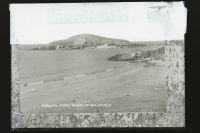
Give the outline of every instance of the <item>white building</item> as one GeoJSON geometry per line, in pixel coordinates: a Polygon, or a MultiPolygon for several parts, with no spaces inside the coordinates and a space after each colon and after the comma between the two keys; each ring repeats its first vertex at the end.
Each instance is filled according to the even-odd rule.
{"type": "Polygon", "coordinates": [[[131,55],[131,57],[134,57],[135,56],[135,52],[132,52],[131,55]]]}
{"type": "Polygon", "coordinates": [[[116,46],[108,46],[108,44],[104,44],[100,46],[97,46],[97,48],[116,48],[116,46]]]}

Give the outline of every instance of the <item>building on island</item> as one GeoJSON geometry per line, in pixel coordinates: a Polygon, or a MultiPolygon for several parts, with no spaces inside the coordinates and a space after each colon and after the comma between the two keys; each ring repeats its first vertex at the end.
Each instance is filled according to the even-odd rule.
{"type": "Polygon", "coordinates": [[[103,45],[99,46],[96,47],[99,48],[115,48],[117,47],[113,45],[109,46],[108,44],[104,43],[103,45]]]}

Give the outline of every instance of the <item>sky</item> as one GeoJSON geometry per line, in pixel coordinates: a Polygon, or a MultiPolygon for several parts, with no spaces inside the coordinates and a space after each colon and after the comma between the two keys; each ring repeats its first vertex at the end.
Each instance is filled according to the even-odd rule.
{"type": "Polygon", "coordinates": [[[125,39],[131,41],[148,41],[161,40],[184,39],[184,35],[186,31],[186,23],[187,11],[182,2],[172,2],[168,3],[164,2],[110,2],[106,3],[54,3],[48,4],[10,4],[10,18],[11,22],[10,25],[11,29],[10,34],[11,35],[10,42],[12,44],[45,44],[56,40],[65,39],[77,34],[84,34],[82,33],[94,34],[107,37],[125,39]],[[157,6],[162,6],[165,8],[158,9],[157,6]]]}

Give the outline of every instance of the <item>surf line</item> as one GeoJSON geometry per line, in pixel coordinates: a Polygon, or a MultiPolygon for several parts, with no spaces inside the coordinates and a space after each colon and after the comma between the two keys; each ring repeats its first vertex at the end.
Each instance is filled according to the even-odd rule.
{"type": "Polygon", "coordinates": [[[70,79],[74,77],[72,76],[70,77],[63,77],[64,81],[66,79],[70,79]]]}
{"type": "MultiPolygon", "coordinates": [[[[75,78],[76,76],[76,78],[81,77],[88,75],[98,73],[96,72],[89,72],[91,73],[87,73],[73,76],[65,77],[59,77],[57,81],[59,80],[63,80],[75,78]]],[[[53,80],[49,80],[47,81],[42,81],[30,83],[21,84],[18,86],[27,86],[31,85],[42,84],[48,82],[55,81],[53,80]]],[[[110,71],[114,69],[115,68],[108,68],[110,69],[106,69],[102,71],[100,71],[98,72],[110,71]]],[[[74,82],[73,80],[72,83],[74,82]]]]}
{"type": "Polygon", "coordinates": [[[77,75],[74,77],[82,77],[86,75],[84,74],[80,74],[82,75],[77,75]]]}
{"type": "Polygon", "coordinates": [[[106,69],[106,71],[110,71],[114,69],[112,68],[108,69],[106,69]]]}
{"type": "Polygon", "coordinates": [[[39,84],[43,84],[45,82],[43,81],[38,81],[40,82],[35,82],[27,84],[28,85],[32,85],[39,84]]]}

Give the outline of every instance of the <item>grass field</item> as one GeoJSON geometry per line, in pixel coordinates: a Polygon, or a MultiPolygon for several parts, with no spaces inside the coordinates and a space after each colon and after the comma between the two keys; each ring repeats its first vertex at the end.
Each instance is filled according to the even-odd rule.
{"type": "Polygon", "coordinates": [[[95,112],[101,111],[104,112],[133,112],[137,111],[148,112],[165,112],[166,105],[165,72],[165,66],[156,65],[152,66],[145,63],[131,63],[123,61],[108,61],[107,58],[116,54],[124,53],[136,50],[137,49],[128,49],[122,48],[120,49],[98,49],[76,50],[66,50],[60,51],[48,50],[42,51],[20,50],[19,53],[19,72],[20,84],[36,82],[45,80],[47,81],[52,79],[52,82],[46,82],[42,84],[38,84],[27,86],[22,86],[21,88],[20,95],[21,111],[28,113],[51,112],[95,112]],[[94,107],[74,107],[52,108],[45,108],[40,106],[40,104],[67,104],[69,103],[95,103],[110,104],[111,106],[106,108],[94,107]],[[59,77],[71,77],[64,80],[53,81],[53,80],[59,77]]]}

